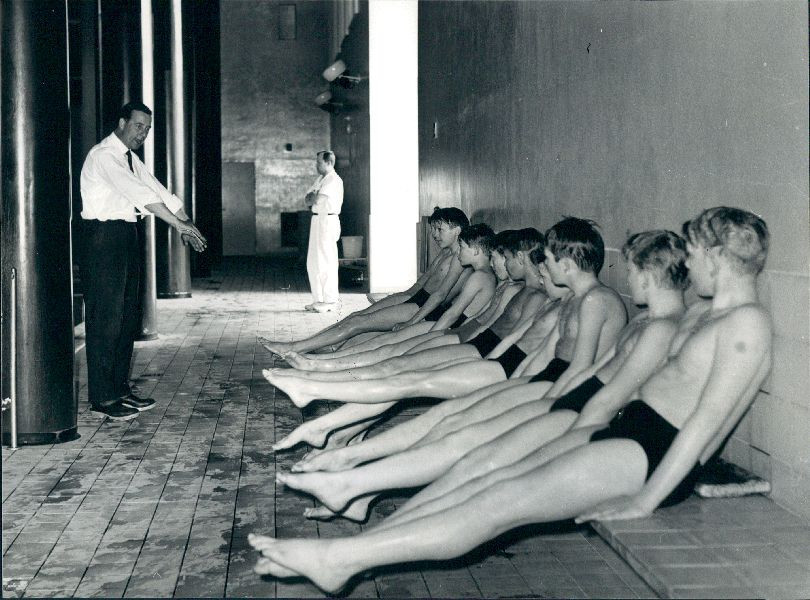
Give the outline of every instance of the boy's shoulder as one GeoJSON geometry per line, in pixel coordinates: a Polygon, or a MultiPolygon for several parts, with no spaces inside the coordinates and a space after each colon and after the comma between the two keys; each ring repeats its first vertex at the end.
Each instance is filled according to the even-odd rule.
{"type": "Polygon", "coordinates": [[[603,306],[606,308],[611,308],[621,306],[623,311],[625,308],[621,296],[612,288],[603,284],[599,284],[588,290],[582,298],[582,304],[586,303],[590,306],[603,306]]]}

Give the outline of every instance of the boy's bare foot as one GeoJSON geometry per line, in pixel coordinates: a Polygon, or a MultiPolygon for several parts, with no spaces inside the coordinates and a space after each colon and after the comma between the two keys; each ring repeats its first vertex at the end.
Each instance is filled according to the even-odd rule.
{"type": "Polygon", "coordinates": [[[306,406],[315,399],[315,396],[306,393],[300,388],[308,383],[283,374],[287,370],[281,369],[264,369],[262,372],[265,378],[273,385],[286,394],[297,407],[302,408],[306,406]]]}
{"type": "Polygon", "coordinates": [[[341,473],[330,473],[324,472],[295,474],[280,472],[276,473],[276,482],[281,483],[289,487],[312,495],[333,512],[339,512],[343,510],[354,496],[345,483],[345,476],[341,473]]]}
{"type": "Polygon", "coordinates": [[[259,559],[254,570],[261,574],[271,574],[281,577],[290,577],[289,573],[306,577],[322,590],[328,592],[335,592],[343,588],[353,573],[341,561],[345,562],[345,558],[337,555],[332,549],[334,540],[278,540],[264,536],[251,534],[248,539],[253,547],[262,552],[264,559],[259,559]]]}
{"type": "Polygon", "coordinates": [[[308,421],[303,423],[281,440],[272,446],[272,451],[279,451],[288,449],[302,442],[306,443],[312,446],[323,446],[329,432],[322,429],[315,425],[314,421],[308,421]]]}
{"type": "Polygon", "coordinates": [[[257,336],[257,341],[269,352],[279,357],[284,358],[284,355],[292,350],[293,344],[291,343],[276,342],[268,339],[262,336],[257,336]]]}

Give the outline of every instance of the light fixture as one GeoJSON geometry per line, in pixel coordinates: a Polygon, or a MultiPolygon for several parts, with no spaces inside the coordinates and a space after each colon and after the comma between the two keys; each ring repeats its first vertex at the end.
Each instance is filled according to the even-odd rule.
{"type": "Polygon", "coordinates": [[[328,103],[331,99],[332,95],[328,90],[321,93],[316,96],[314,101],[316,105],[321,106],[328,103]]]}
{"type": "Polygon", "coordinates": [[[323,71],[323,76],[327,81],[332,82],[337,79],[344,80],[352,84],[355,84],[366,79],[366,77],[348,75],[344,74],[347,68],[346,64],[342,59],[338,59],[323,71]]]}

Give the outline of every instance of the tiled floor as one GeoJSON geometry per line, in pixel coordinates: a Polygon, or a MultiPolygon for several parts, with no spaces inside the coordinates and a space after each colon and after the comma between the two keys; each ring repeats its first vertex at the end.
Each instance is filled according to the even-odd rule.
{"type": "Polygon", "coordinates": [[[764,497],[757,495],[741,498],[701,500],[695,497],[678,506],[659,510],[650,518],[636,521],[599,523],[595,527],[664,598],[810,598],[810,524],[764,497]]]}
{"type": "MultiPolygon", "coordinates": [[[[257,332],[282,340],[314,332],[337,317],[302,312],[301,308],[308,300],[303,272],[286,261],[232,260],[211,279],[195,280],[193,299],[159,301],[160,340],[137,345],[133,376],[141,392],[158,400],[158,407],[127,423],[104,422],[87,412],[83,351],[77,355],[81,438],[62,445],[3,449],[2,499],[3,596],[206,597],[311,597],[323,595],[308,582],[262,579],[251,572],[256,555],[245,539],[250,531],[265,532],[280,536],[336,536],[359,531],[361,526],[341,522],[313,523],[300,516],[313,500],[274,486],[275,471],[287,468],[304,450],[274,456],[267,448],[301,421],[301,412],[262,378],[261,371],[271,360],[256,342],[257,332]]],[[[347,593],[354,597],[656,597],[652,591],[590,528],[548,527],[520,530],[449,564],[424,563],[377,570],[356,581],[347,593]]],[[[392,511],[402,496],[385,499],[376,506],[371,522],[392,511]]],[[[344,294],[344,311],[365,305],[363,294],[344,294]]],[[[398,419],[419,408],[409,408],[398,419]]]]}

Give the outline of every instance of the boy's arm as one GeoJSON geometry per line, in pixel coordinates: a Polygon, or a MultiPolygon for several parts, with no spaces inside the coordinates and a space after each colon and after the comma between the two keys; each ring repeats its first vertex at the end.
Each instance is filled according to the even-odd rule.
{"type": "Polygon", "coordinates": [[[457,260],[453,260],[446,276],[440,287],[431,295],[425,303],[409,321],[397,325],[393,329],[398,330],[421,321],[444,301],[448,296],[464,272],[464,268],[457,260]]]}
{"type": "Polygon", "coordinates": [[[478,297],[483,294],[487,294],[491,295],[493,291],[490,278],[485,272],[473,272],[466,280],[460,292],[451,305],[434,325],[430,331],[438,331],[449,328],[463,313],[466,308],[478,297]]]}
{"type": "Polygon", "coordinates": [[[577,316],[578,322],[577,336],[572,357],[569,366],[547,392],[547,397],[558,397],[567,390],[569,381],[581,371],[591,366],[596,358],[600,332],[606,318],[604,300],[600,294],[589,293],[582,299],[577,316]]]}
{"type": "MultiPolygon", "coordinates": [[[[666,360],[670,342],[677,331],[677,323],[661,320],[649,324],[641,333],[632,350],[625,359],[619,370],[609,382],[586,403],[579,417],[574,423],[574,428],[598,424],[605,424],[625,405],[632,395],[661,365],[666,360]]],[[[605,361],[598,361],[603,366],[605,361]]]]}
{"type": "Polygon", "coordinates": [[[638,494],[604,503],[593,511],[579,517],[576,521],[626,519],[648,516],[683,479],[701,458],[711,442],[724,430],[729,431],[753,399],[769,369],[771,356],[771,324],[761,308],[749,306],[726,318],[726,322],[719,326],[711,371],[696,408],[684,424],[662,461],[638,494]]]}

